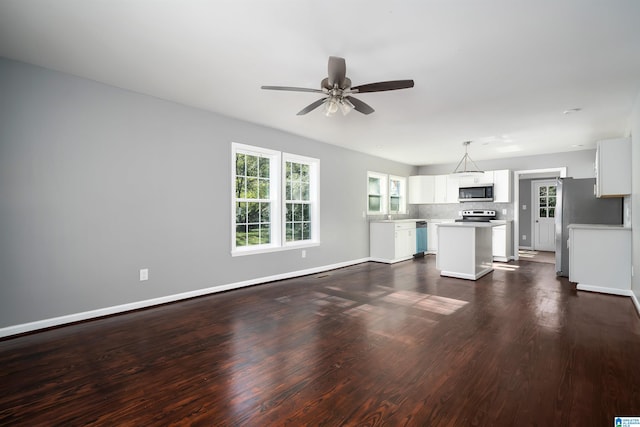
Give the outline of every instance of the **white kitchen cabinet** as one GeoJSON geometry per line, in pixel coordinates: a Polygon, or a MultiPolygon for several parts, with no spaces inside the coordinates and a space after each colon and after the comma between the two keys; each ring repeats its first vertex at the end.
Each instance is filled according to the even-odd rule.
{"type": "Polygon", "coordinates": [[[435,176],[428,175],[409,176],[409,191],[408,202],[411,204],[423,204],[434,203],[435,189],[435,176]]]}
{"type": "Polygon", "coordinates": [[[631,194],[631,143],[629,138],[623,138],[621,139],[615,139],[598,141],[597,146],[595,166],[596,184],[596,197],[611,197],[622,196],[631,194]]]}
{"type": "Polygon", "coordinates": [[[456,222],[452,219],[431,219],[427,221],[427,253],[437,253],[438,242],[437,224],[456,222]]]}
{"type": "Polygon", "coordinates": [[[512,221],[494,220],[490,222],[496,225],[492,229],[492,239],[493,247],[492,252],[494,261],[508,262],[513,257],[512,242],[512,237],[511,233],[512,227],[512,221]]]}
{"type": "Polygon", "coordinates": [[[613,225],[596,225],[570,224],[569,229],[569,281],[577,283],[577,289],[581,290],[631,296],[631,228],[613,225]]]}
{"type": "Polygon", "coordinates": [[[462,176],[458,178],[459,185],[460,187],[485,185],[494,183],[494,171],[485,171],[484,173],[476,175],[470,176],[462,176]]]}
{"type": "Polygon", "coordinates": [[[494,191],[494,202],[499,203],[511,203],[511,185],[512,181],[511,176],[511,170],[497,170],[493,171],[494,191]]]}
{"type": "Polygon", "coordinates": [[[375,221],[370,223],[370,257],[372,261],[388,263],[393,263],[409,259],[411,259],[416,252],[416,219],[412,220],[384,221],[375,221]]]}
{"type": "Polygon", "coordinates": [[[457,180],[447,175],[419,175],[409,177],[409,194],[408,203],[413,204],[455,203],[458,203],[458,187],[457,180]]]}

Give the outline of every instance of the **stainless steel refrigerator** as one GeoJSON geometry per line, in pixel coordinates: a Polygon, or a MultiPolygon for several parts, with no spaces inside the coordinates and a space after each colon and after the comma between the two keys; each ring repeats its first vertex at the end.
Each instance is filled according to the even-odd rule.
{"type": "Polygon", "coordinates": [[[569,250],[568,243],[569,235],[568,224],[623,224],[623,197],[609,198],[596,198],[594,188],[596,182],[595,178],[578,179],[570,178],[557,178],[557,205],[555,215],[556,263],[556,271],[558,276],[569,277],[569,250]]]}

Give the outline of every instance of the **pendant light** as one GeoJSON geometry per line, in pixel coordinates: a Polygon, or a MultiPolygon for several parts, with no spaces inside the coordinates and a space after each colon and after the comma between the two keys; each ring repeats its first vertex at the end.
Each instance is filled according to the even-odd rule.
{"type": "Polygon", "coordinates": [[[457,176],[475,176],[484,174],[484,171],[480,170],[478,167],[468,154],[467,150],[469,145],[472,141],[464,141],[463,144],[465,148],[465,153],[463,157],[457,165],[453,172],[450,174],[457,176]],[[468,163],[472,164],[475,169],[467,169],[468,163]],[[461,170],[461,165],[463,167],[461,170]]]}

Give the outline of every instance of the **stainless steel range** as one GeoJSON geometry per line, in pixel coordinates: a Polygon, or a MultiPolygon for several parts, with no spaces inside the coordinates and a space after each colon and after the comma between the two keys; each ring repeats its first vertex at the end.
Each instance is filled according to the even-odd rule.
{"type": "Polygon", "coordinates": [[[496,219],[496,210],[463,210],[462,213],[462,218],[454,220],[457,222],[488,222],[496,219]]]}

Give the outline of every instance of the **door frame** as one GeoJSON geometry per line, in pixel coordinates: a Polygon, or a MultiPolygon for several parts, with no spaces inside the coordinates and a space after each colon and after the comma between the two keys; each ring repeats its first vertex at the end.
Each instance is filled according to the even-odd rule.
{"type": "MultiPolygon", "coordinates": [[[[537,205],[536,201],[537,197],[534,194],[534,189],[537,184],[542,183],[551,183],[555,182],[553,179],[542,178],[538,179],[532,179],[531,184],[531,198],[530,205],[532,209],[537,205]]],[[[531,228],[532,232],[531,241],[532,242],[531,246],[533,250],[539,250],[535,248],[535,224],[536,220],[535,219],[538,214],[532,212],[531,219],[531,228]]],[[[555,237],[552,244],[555,246],[555,237]]],[[[555,234],[555,225],[554,227],[554,236],[555,234]]]]}
{"type": "Polygon", "coordinates": [[[519,188],[520,176],[532,174],[544,174],[555,175],[559,174],[559,177],[567,177],[567,167],[558,167],[556,168],[537,169],[527,170],[520,170],[514,171],[513,200],[514,216],[513,231],[514,229],[513,236],[514,260],[518,261],[519,257],[518,253],[519,251],[519,209],[520,203],[519,188]]]}

